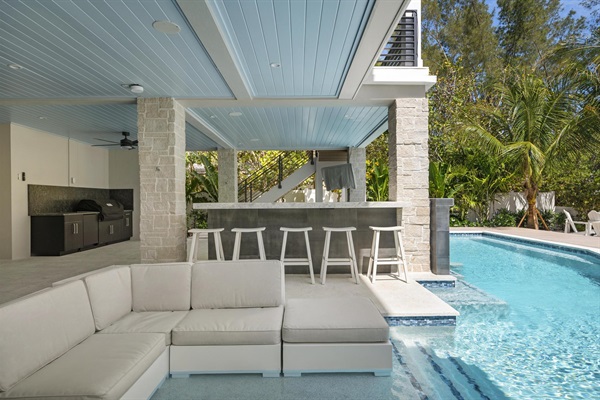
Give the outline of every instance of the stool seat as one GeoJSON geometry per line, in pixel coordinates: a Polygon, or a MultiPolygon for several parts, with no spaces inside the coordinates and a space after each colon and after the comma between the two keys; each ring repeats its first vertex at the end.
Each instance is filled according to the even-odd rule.
{"type": "Polygon", "coordinates": [[[244,233],[256,233],[260,260],[266,260],[266,256],[262,234],[263,231],[265,231],[266,227],[258,227],[254,228],[233,228],[231,231],[235,233],[234,249],[233,251],[232,260],[239,260],[240,253],[241,247],[241,235],[244,233]]]}
{"type": "Polygon", "coordinates": [[[373,226],[368,227],[374,231],[368,266],[367,277],[370,277],[372,283],[376,283],[377,268],[379,264],[397,266],[397,275],[400,279],[400,265],[402,265],[404,274],[404,281],[408,283],[408,279],[406,262],[406,258],[403,245],[401,233],[404,231],[404,227],[400,226],[379,227],[373,226]],[[380,236],[381,232],[393,232],[395,254],[390,257],[380,257],[379,252],[380,236]]]}
{"type": "Polygon", "coordinates": [[[221,261],[225,260],[222,242],[220,233],[225,229],[223,228],[207,228],[203,229],[195,228],[187,231],[192,234],[192,241],[188,258],[188,262],[191,263],[195,262],[197,259],[198,242],[199,238],[199,234],[204,233],[208,234],[212,233],[214,237],[216,260],[221,261]]]}
{"type": "Polygon", "coordinates": [[[312,231],[312,227],[291,228],[289,228],[291,227],[282,227],[281,226],[280,231],[295,232],[301,232],[312,231]]]}
{"type": "Polygon", "coordinates": [[[325,285],[327,269],[328,265],[349,265],[352,277],[357,285],[359,282],[358,269],[355,250],[352,235],[352,231],[356,231],[356,227],[324,227],[322,228],[325,232],[325,241],[320,274],[321,280],[321,284],[325,285]],[[333,258],[329,257],[331,234],[334,232],[339,233],[337,232],[345,233],[348,247],[348,258],[333,258]]]}
{"type": "Polygon", "coordinates": [[[282,243],[282,247],[280,259],[284,266],[289,265],[306,265],[309,267],[309,271],[311,280],[311,284],[315,284],[314,277],[314,272],[311,253],[308,234],[309,231],[312,231],[312,227],[304,227],[296,228],[284,227],[280,227],[280,231],[284,232],[282,243]],[[286,258],[285,254],[287,243],[287,237],[289,232],[294,233],[304,233],[305,242],[307,254],[307,258],[286,258]]]}

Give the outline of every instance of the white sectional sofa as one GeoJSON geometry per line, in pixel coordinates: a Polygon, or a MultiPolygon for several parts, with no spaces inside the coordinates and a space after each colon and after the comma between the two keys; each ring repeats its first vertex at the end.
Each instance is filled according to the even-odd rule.
{"type": "MultiPolygon", "coordinates": [[[[168,376],[183,377],[198,373],[260,373],[267,377],[279,377],[282,369],[291,376],[306,372],[327,372],[328,364],[322,364],[323,356],[305,363],[304,348],[296,342],[314,342],[307,346],[310,351],[319,351],[319,341],[335,342],[336,333],[323,336],[330,318],[321,314],[316,325],[304,326],[317,306],[312,301],[313,310],[294,302],[295,317],[288,319],[287,335],[289,368],[282,366],[282,328],[284,317],[285,289],[284,269],[280,261],[207,261],[194,264],[184,263],[114,266],[63,281],[53,287],[0,306],[0,398],[33,399],[148,399],[168,376]],[[320,331],[317,340],[302,340],[316,326],[320,331]],[[297,349],[301,351],[296,357],[293,353],[297,349]]],[[[331,370],[371,371],[378,375],[388,374],[391,369],[391,351],[381,354],[375,362],[365,366],[360,365],[364,353],[355,353],[352,366],[344,367],[347,354],[331,366],[331,370]]],[[[378,326],[376,338],[361,341],[381,341],[388,337],[384,327],[378,326]]],[[[373,306],[372,317],[384,320],[373,306]]],[[[337,323],[338,327],[354,329],[352,324],[348,326],[337,323]]],[[[328,345],[334,358],[337,348],[328,345]]],[[[341,346],[346,351],[353,352],[352,346],[341,346]]],[[[330,312],[335,313],[338,307],[332,303],[330,312]]],[[[378,348],[389,348],[384,344],[374,344],[378,348]]],[[[339,338],[355,337],[346,333],[339,338]]]]}
{"type": "Polygon", "coordinates": [[[281,326],[283,318],[284,288],[283,265],[278,261],[246,261],[242,264],[227,262],[207,262],[191,265],[186,263],[114,266],[92,274],[86,274],[37,293],[0,306],[0,398],[36,399],[43,398],[70,399],[138,399],[150,397],[168,375],[185,376],[191,373],[258,372],[268,376],[279,376],[281,369],[281,326]]]}

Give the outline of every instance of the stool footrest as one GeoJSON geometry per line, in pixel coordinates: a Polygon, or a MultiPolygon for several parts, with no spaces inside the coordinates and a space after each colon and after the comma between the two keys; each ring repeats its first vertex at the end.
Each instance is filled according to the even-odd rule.
{"type": "Polygon", "coordinates": [[[308,263],[309,261],[309,259],[307,258],[284,258],[286,259],[282,260],[283,263],[287,263],[294,262],[294,263],[299,262],[308,263]]]}

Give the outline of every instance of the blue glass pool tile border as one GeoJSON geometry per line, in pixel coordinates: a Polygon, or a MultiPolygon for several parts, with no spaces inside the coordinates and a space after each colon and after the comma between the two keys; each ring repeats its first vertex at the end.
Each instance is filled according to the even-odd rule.
{"type": "Polygon", "coordinates": [[[421,284],[423,287],[428,288],[454,288],[455,286],[455,281],[440,280],[438,281],[431,280],[423,281],[418,281],[417,279],[417,283],[421,284]]]}
{"type": "Polygon", "coordinates": [[[401,326],[456,326],[456,316],[407,316],[403,317],[391,316],[384,316],[384,318],[390,327],[401,326]]]}
{"type": "Polygon", "coordinates": [[[471,233],[467,232],[454,232],[450,233],[450,237],[486,237],[503,240],[511,242],[530,245],[532,244],[541,247],[549,249],[565,251],[574,254],[590,256],[600,259],[600,254],[591,250],[577,248],[566,245],[538,241],[524,238],[500,235],[489,232],[475,232],[471,233]]]}

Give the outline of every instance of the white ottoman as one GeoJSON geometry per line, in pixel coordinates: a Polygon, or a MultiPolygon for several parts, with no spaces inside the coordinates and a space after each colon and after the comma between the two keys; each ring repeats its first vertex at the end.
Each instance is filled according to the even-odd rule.
{"type": "Polygon", "coordinates": [[[282,331],[283,349],[283,368],[284,376],[299,376],[303,373],[344,372],[372,372],[377,376],[390,376],[392,368],[392,347],[389,341],[389,326],[369,298],[351,297],[349,298],[314,299],[289,299],[286,304],[282,331]]]}

